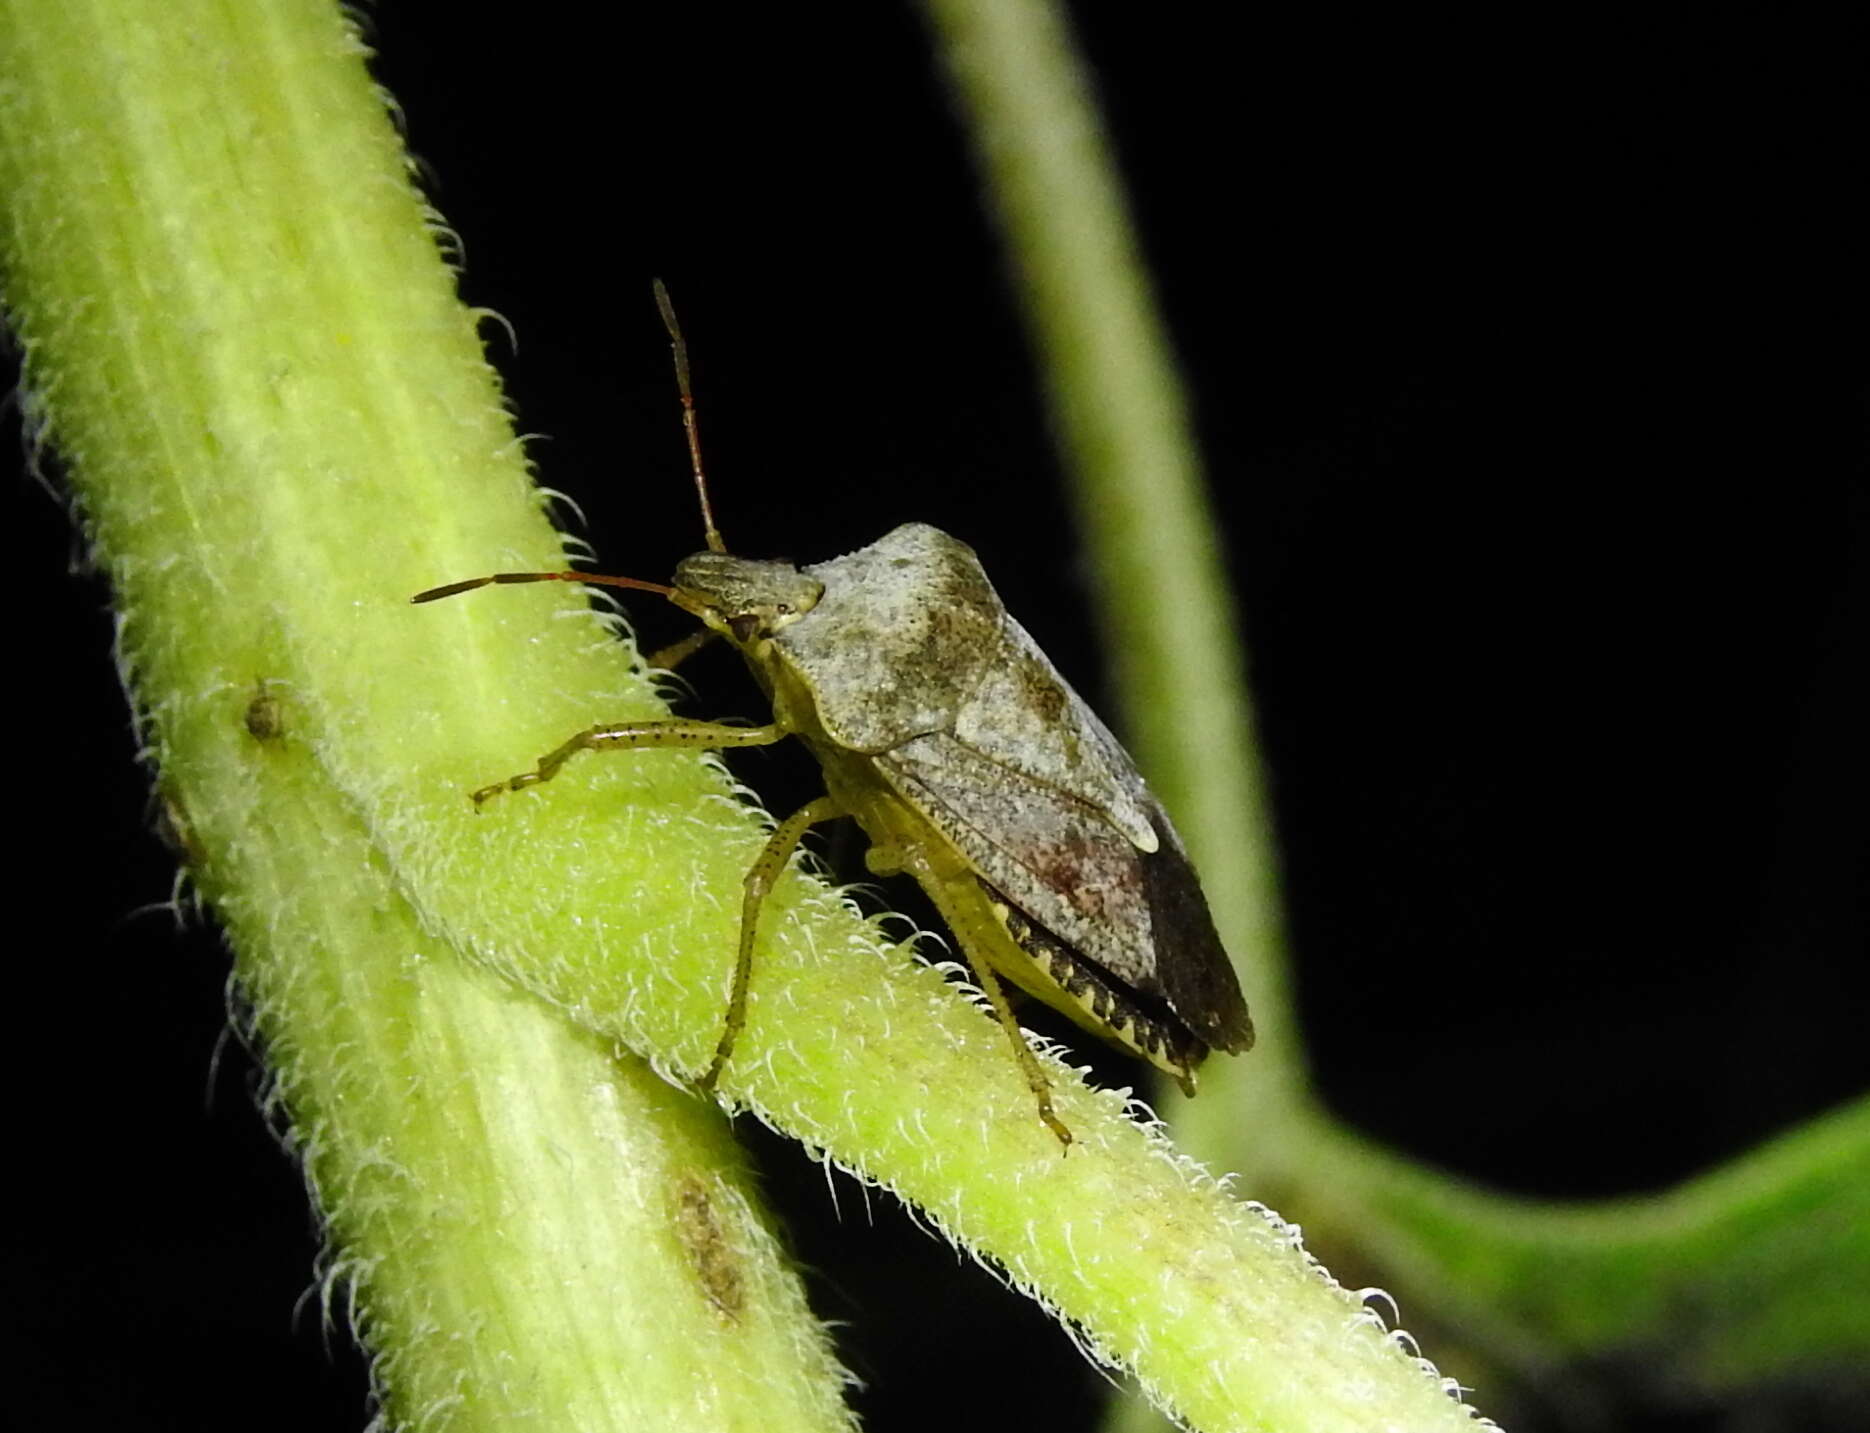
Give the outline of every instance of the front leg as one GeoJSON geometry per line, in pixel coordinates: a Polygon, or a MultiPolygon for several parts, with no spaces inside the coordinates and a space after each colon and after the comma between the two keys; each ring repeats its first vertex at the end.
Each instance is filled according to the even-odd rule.
{"type": "Polygon", "coordinates": [[[470,793],[476,808],[495,795],[524,788],[551,780],[572,756],[583,750],[602,751],[649,749],[691,749],[708,750],[769,745],[784,739],[789,733],[778,723],[757,727],[736,727],[717,723],[679,719],[662,719],[610,725],[597,725],[582,731],[540,759],[535,769],[489,785],[470,793]]]}
{"type": "Polygon", "coordinates": [[[704,627],[654,652],[645,661],[650,668],[672,671],[682,662],[713,640],[719,635],[712,630],[704,627]]]}

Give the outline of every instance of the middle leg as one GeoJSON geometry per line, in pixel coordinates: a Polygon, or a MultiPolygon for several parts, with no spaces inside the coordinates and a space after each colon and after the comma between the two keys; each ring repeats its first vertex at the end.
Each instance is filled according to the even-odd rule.
{"type": "Polygon", "coordinates": [[[844,809],[828,794],[811,802],[778,825],[744,878],[742,911],[737,956],[724,1027],[711,1062],[696,1085],[703,1093],[712,1091],[733,1050],[739,1032],[744,1025],[747,994],[760,907],[809,827],[845,815],[844,809]]]}

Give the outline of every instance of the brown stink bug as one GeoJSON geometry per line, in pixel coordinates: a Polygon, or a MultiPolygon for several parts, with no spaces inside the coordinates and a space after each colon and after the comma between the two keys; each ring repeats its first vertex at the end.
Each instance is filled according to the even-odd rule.
{"type": "Polygon", "coordinates": [[[702,468],[684,340],[660,282],[655,295],[673,342],[685,427],[709,548],[679,563],[671,586],[579,572],[502,573],[428,590],[412,599],[421,603],[490,584],[558,580],[653,590],[700,619],[707,629],[660,658],[671,665],[713,634],[727,638],[771,697],[772,722],[752,729],[677,718],[592,726],[541,759],[534,770],[474,791],[474,803],[551,779],[576,752],[655,748],[720,749],[802,740],[822,768],[827,793],[779,823],[746,877],[738,956],[722,1034],[699,1086],[710,1089],[729,1059],[743,1020],[760,905],[807,828],[850,815],[871,840],[866,862],[873,873],[913,875],[952,930],[1008,1035],[1044,1122],[1067,1147],[1072,1136],[1053,1111],[1048,1085],[1000,986],[1002,976],[1109,1042],[1143,1056],[1194,1094],[1194,1070],[1212,1047],[1238,1054],[1254,1042],[1247,1008],[1190,863],[1170,821],[1123,749],[1003,607],[971,548],[927,524],[907,523],[865,549],[811,567],[729,555],[714,522],[702,468]]]}

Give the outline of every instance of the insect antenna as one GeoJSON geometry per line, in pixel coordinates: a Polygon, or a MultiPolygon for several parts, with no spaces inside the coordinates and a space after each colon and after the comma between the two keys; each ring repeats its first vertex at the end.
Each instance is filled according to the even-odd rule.
{"type": "Polygon", "coordinates": [[[412,603],[424,603],[456,595],[488,585],[559,581],[611,586],[649,591],[673,599],[673,589],[667,585],[626,577],[575,571],[552,572],[518,572],[498,573],[448,584],[420,592],[410,599],[412,603]]]}
{"type": "MultiPolygon", "coordinates": [[[[700,454],[697,421],[686,344],[665,286],[659,278],[653,281],[656,302],[672,342],[676,372],[683,408],[683,422],[708,545],[713,552],[726,553],[725,544],[715,523],[700,454]]],[[[411,603],[425,603],[465,593],[489,585],[557,581],[573,582],[645,590],[673,600],[675,593],[671,586],[632,578],[573,571],[497,573],[428,589],[411,597],[411,603]]]]}
{"type": "Polygon", "coordinates": [[[658,308],[672,343],[675,366],[683,409],[683,420],[695,485],[697,490],[709,550],[724,554],[727,550],[714,520],[700,453],[696,409],[692,388],[686,343],[664,283],[658,278],[652,281],[658,308]]]}

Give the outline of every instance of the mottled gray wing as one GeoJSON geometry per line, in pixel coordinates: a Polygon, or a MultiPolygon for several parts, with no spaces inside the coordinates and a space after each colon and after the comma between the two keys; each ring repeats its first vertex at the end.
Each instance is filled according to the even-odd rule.
{"type": "Polygon", "coordinates": [[[1138,781],[1133,798],[1141,803],[1156,849],[1143,850],[1088,801],[991,758],[948,733],[931,733],[876,757],[877,770],[970,860],[982,877],[1033,919],[1136,991],[1162,1001],[1207,1044],[1232,1052],[1246,1048],[1253,1038],[1246,1007],[1190,865],[1166,815],[1138,781]]]}
{"type": "Polygon", "coordinates": [[[993,763],[1074,798],[1102,814],[1107,822],[1140,850],[1153,851],[1159,845],[1153,818],[1160,810],[1123,747],[1056,670],[1022,626],[1005,616],[999,651],[966,703],[960,708],[950,729],[959,742],[993,763]]]}

